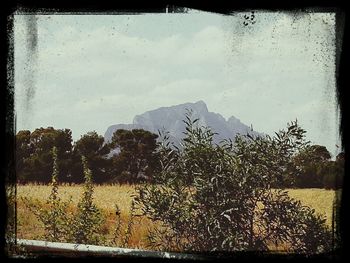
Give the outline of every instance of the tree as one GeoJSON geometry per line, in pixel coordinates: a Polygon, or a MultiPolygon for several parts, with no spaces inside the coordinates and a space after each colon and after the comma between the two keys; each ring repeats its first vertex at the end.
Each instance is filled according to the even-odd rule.
{"type": "Polygon", "coordinates": [[[17,178],[24,182],[34,181],[47,183],[50,182],[50,176],[53,171],[52,150],[51,152],[52,147],[57,147],[58,163],[60,172],[58,176],[60,181],[65,181],[69,174],[70,163],[72,150],[72,141],[71,132],[69,129],[57,130],[52,127],[46,128],[39,128],[31,133],[28,131],[19,131],[16,136],[16,154],[17,178]]]}
{"type": "Polygon", "coordinates": [[[16,155],[16,170],[17,178],[18,182],[24,182],[30,177],[28,169],[28,164],[27,164],[29,156],[30,156],[33,150],[30,143],[30,134],[31,134],[29,130],[22,130],[17,133],[16,138],[16,147],[15,151],[16,155]]]}
{"type": "Polygon", "coordinates": [[[287,130],[282,130],[273,137],[236,136],[235,141],[225,141],[218,145],[213,143],[213,133],[209,128],[194,126],[198,120],[192,120],[188,114],[185,121],[187,126],[181,149],[170,146],[167,142],[163,142],[158,150],[160,154],[161,171],[155,179],[157,184],[145,184],[137,187],[138,194],[135,201],[142,213],[158,223],[160,227],[150,232],[149,237],[150,244],[154,247],[161,246],[167,250],[188,251],[235,251],[248,250],[259,251],[270,250],[284,244],[288,245],[291,251],[303,253],[315,253],[330,250],[331,231],[325,227],[325,219],[315,214],[313,210],[290,197],[287,191],[273,188],[286,173],[288,167],[292,166],[292,157],[307,145],[304,139],[305,131],[300,128],[296,121],[289,124],[287,130]]]}
{"type": "Polygon", "coordinates": [[[336,161],[329,161],[322,171],[323,181],[323,186],[327,189],[338,189],[342,187],[344,174],[345,156],[344,152],[340,152],[336,157],[336,161]]]}
{"type": "Polygon", "coordinates": [[[109,145],[104,143],[104,138],[93,131],[94,132],[89,132],[81,137],[74,145],[73,156],[72,176],[71,181],[78,183],[82,182],[83,174],[83,168],[80,161],[81,155],[85,156],[85,157],[90,165],[92,172],[94,175],[94,182],[99,183],[108,182],[111,178],[111,161],[106,157],[110,150],[109,145]]]}
{"type": "Polygon", "coordinates": [[[319,188],[323,187],[323,178],[324,174],[329,167],[326,166],[331,166],[330,160],[331,156],[329,152],[325,146],[316,145],[312,145],[307,147],[300,152],[294,159],[294,164],[299,170],[294,174],[295,178],[295,185],[298,187],[308,188],[313,187],[319,188]]]}
{"type": "Polygon", "coordinates": [[[151,177],[157,166],[157,156],[155,152],[157,145],[156,140],[158,136],[148,131],[141,129],[134,129],[130,131],[122,129],[118,129],[113,135],[111,145],[112,148],[118,148],[119,154],[115,156],[114,163],[120,174],[126,178],[120,178],[126,181],[135,182],[147,179],[151,181],[151,177]]]}

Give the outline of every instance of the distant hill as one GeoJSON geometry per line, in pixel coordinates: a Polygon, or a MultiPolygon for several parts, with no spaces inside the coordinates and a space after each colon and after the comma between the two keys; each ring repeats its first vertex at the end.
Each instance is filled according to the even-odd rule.
{"type": "Polygon", "coordinates": [[[135,116],[132,124],[118,124],[110,126],[105,133],[104,138],[106,142],[110,141],[114,132],[119,129],[124,129],[128,130],[135,129],[143,129],[158,134],[158,130],[165,130],[169,132],[170,140],[179,145],[180,140],[184,137],[185,125],[183,121],[185,117],[186,109],[192,109],[194,118],[199,118],[198,124],[202,126],[206,126],[211,128],[211,130],[217,133],[214,137],[214,142],[217,143],[223,139],[234,138],[236,134],[241,134],[262,135],[262,134],[251,130],[251,128],[243,123],[238,119],[233,116],[227,120],[221,115],[219,113],[209,112],[206,105],[202,100],[195,103],[188,103],[167,107],[162,107],[154,110],[148,111],[140,115],[135,116]]]}

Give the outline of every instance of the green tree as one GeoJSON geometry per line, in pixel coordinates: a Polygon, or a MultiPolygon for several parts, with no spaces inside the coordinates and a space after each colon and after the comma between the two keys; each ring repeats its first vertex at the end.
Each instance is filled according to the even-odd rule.
{"type": "Polygon", "coordinates": [[[114,157],[114,164],[122,178],[119,179],[131,182],[135,182],[143,180],[152,180],[152,176],[158,165],[157,156],[155,152],[157,145],[156,140],[158,136],[148,131],[141,129],[134,129],[130,131],[122,129],[119,129],[114,133],[112,138],[111,147],[119,149],[119,154],[114,157]]]}
{"type": "Polygon", "coordinates": [[[315,145],[311,145],[302,150],[299,154],[295,156],[294,161],[295,167],[298,167],[298,172],[294,173],[295,181],[295,186],[304,188],[308,188],[312,187],[321,188],[323,187],[323,178],[325,173],[329,170],[332,165],[330,161],[331,156],[329,152],[325,146],[315,145]]]}
{"type": "Polygon", "coordinates": [[[30,172],[28,170],[28,159],[32,153],[33,152],[33,148],[31,144],[30,143],[30,138],[31,132],[28,130],[22,130],[17,133],[16,138],[16,146],[15,150],[16,160],[16,167],[17,181],[21,183],[22,182],[26,182],[30,176],[30,172]]]}
{"type": "Polygon", "coordinates": [[[342,152],[337,155],[337,156],[335,161],[329,161],[324,167],[322,170],[323,186],[327,189],[338,189],[342,187],[344,174],[345,156],[346,155],[342,152]]]}
{"type": "Polygon", "coordinates": [[[68,176],[71,162],[72,142],[71,132],[69,129],[57,130],[52,127],[42,128],[37,129],[31,133],[28,131],[19,131],[16,136],[16,158],[17,178],[24,182],[33,181],[42,182],[46,183],[50,182],[50,176],[53,172],[52,167],[53,167],[52,150],[51,152],[52,147],[57,147],[58,165],[60,167],[58,177],[60,181],[66,181],[68,176]]]}
{"type": "Polygon", "coordinates": [[[94,183],[101,183],[108,182],[111,178],[111,165],[112,161],[107,158],[107,154],[111,151],[109,145],[104,143],[104,138],[93,131],[94,132],[89,132],[81,137],[78,141],[75,142],[74,147],[73,153],[72,176],[71,181],[78,183],[82,182],[83,174],[83,168],[80,159],[83,154],[87,160],[90,165],[91,170],[94,175],[94,183]]]}
{"type": "Polygon", "coordinates": [[[282,130],[272,137],[237,136],[234,142],[227,141],[217,145],[213,143],[213,132],[207,128],[194,125],[199,120],[192,120],[188,114],[185,121],[187,125],[182,149],[173,147],[164,141],[159,148],[161,171],[155,179],[157,184],[145,184],[137,187],[138,195],[135,200],[142,213],[158,223],[160,227],[150,232],[149,239],[153,247],[160,246],[167,250],[192,251],[235,251],[246,250],[261,251],[273,249],[273,245],[287,244],[291,251],[303,253],[315,253],[330,250],[331,232],[325,227],[325,219],[315,214],[313,210],[288,196],[288,191],[273,188],[286,173],[288,167],[292,166],[292,157],[309,143],[304,140],[304,131],[293,121],[286,130],[282,130]]]}

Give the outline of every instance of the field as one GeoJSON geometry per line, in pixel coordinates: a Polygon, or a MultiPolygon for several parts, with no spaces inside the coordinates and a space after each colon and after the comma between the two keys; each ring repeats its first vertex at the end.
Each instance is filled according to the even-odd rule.
{"type": "MultiPolygon", "coordinates": [[[[135,186],[131,185],[96,185],[94,189],[94,202],[103,212],[107,216],[107,220],[102,230],[108,241],[112,241],[116,220],[115,207],[117,203],[121,211],[122,228],[123,232],[126,228],[129,217],[130,209],[132,198],[131,194],[135,194],[135,186]]],[[[43,227],[31,211],[26,208],[20,197],[28,197],[40,200],[43,202],[48,198],[51,190],[50,186],[42,185],[21,185],[17,187],[17,238],[32,239],[37,239],[43,232],[43,227]]],[[[332,224],[332,215],[333,203],[336,191],[320,189],[289,189],[290,196],[299,200],[305,205],[312,207],[318,213],[326,216],[327,220],[327,224],[330,228],[332,224]]],[[[131,248],[146,248],[147,243],[145,239],[149,227],[153,227],[153,223],[148,218],[141,218],[140,221],[136,221],[132,234],[127,246],[131,248]]],[[[80,197],[83,191],[82,185],[77,185],[71,186],[62,184],[59,188],[59,196],[64,200],[68,200],[71,196],[73,204],[77,204],[80,197]]]]}

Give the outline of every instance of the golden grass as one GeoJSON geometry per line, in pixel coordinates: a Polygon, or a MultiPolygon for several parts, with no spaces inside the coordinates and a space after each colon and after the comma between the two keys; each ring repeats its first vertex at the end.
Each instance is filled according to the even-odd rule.
{"type": "MultiPolygon", "coordinates": [[[[132,201],[131,194],[135,194],[135,187],[132,185],[119,185],[98,185],[94,186],[94,201],[97,206],[102,209],[109,210],[114,210],[115,204],[117,203],[122,211],[123,212],[128,212],[132,201]]],[[[47,200],[50,194],[51,190],[51,186],[45,185],[22,185],[17,187],[17,200],[23,196],[27,196],[36,199],[43,200],[47,200]]],[[[60,185],[59,188],[59,195],[62,200],[68,200],[71,196],[73,203],[78,203],[78,202],[83,192],[83,185],[60,185]]]]}
{"type": "MultiPolygon", "coordinates": [[[[130,215],[130,210],[132,199],[132,194],[135,194],[135,186],[131,185],[96,185],[94,188],[94,202],[102,211],[102,212],[106,217],[106,222],[103,227],[103,231],[106,235],[107,240],[111,241],[113,239],[113,235],[116,223],[115,204],[117,204],[121,211],[121,230],[125,232],[130,215]]],[[[39,235],[42,235],[44,231],[43,226],[37,219],[33,213],[26,207],[20,197],[28,197],[45,202],[50,195],[51,187],[47,185],[21,185],[17,187],[17,238],[33,239],[37,239],[39,235]]],[[[147,228],[152,225],[152,222],[148,219],[144,217],[135,221],[134,230],[126,247],[137,248],[145,248],[146,244],[144,238],[147,234],[147,228]]],[[[59,195],[62,200],[66,201],[72,198],[73,204],[77,204],[83,192],[83,185],[61,185],[59,188],[59,195]]]]}
{"type": "Polygon", "coordinates": [[[288,192],[291,197],[301,201],[303,205],[305,205],[315,209],[315,212],[322,215],[326,217],[326,223],[330,228],[332,225],[332,217],[333,205],[335,198],[336,192],[333,190],[317,189],[314,188],[310,189],[289,189],[288,192]]]}
{"type": "MultiPolygon", "coordinates": [[[[132,200],[132,195],[136,193],[133,185],[117,185],[96,185],[94,188],[94,202],[102,211],[107,219],[103,228],[103,232],[108,240],[112,240],[116,221],[115,207],[117,203],[121,211],[122,231],[125,231],[129,218],[130,208],[132,200]]],[[[46,185],[33,185],[21,185],[17,187],[17,238],[37,239],[39,235],[43,234],[43,227],[34,215],[25,206],[21,200],[21,197],[28,197],[41,200],[43,202],[50,196],[51,187],[46,185]]],[[[289,189],[290,196],[301,201],[305,205],[312,207],[318,213],[326,216],[327,220],[327,225],[331,228],[332,220],[332,208],[335,195],[335,191],[320,189],[289,189]]],[[[153,227],[156,225],[146,217],[142,217],[139,223],[135,224],[133,233],[126,247],[135,248],[146,248],[146,242],[145,238],[148,231],[148,227],[153,227]]],[[[62,200],[68,200],[71,196],[73,204],[77,204],[83,191],[83,185],[61,185],[59,188],[59,195],[62,200]]]]}

